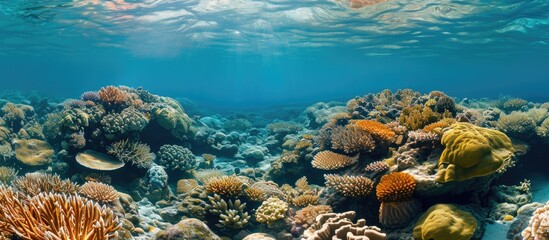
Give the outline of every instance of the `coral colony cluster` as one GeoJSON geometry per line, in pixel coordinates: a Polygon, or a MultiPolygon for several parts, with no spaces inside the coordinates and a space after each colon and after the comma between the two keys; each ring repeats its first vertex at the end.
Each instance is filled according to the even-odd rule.
{"type": "Polygon", "coordinates": [[[498,180],[527,157],[530,150],[549,145],[549,103],[540,104],[512,98],[474,100],[464,99],[458,102],[440,91],[423,94],[408,89],[392,92],[388,90],[351,99],[346,103],[316,103],[297,114],[293,111],[259,114],[234,114],[193,117],[174,99],[152,94],[141,88],[107,86],[96,92],[84,92],[80,98],[54,103],[42,97],[5,95],[0,102],[0,233],[4,238],[23,239],[289,239],[325,240],[332,239],[392,239],[451,240],[482,239],[488,222],[510,222],[509,239],[549,239],[549,204],[533,203],[530,181],[518,179],[513,187],[499,184],[498,180]]]}

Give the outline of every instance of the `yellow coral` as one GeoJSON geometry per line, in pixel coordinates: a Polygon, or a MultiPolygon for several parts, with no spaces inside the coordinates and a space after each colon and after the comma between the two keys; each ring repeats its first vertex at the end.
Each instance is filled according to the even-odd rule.
{"type": "Polygon", "coordinates": [[[438,134],[442,132],[442,128],[443,129],[450,126],[451,125],[456,122],[456,120],[452,118],[444,118],[437,122],[426,125],[423,129],[424,132],[433,132],[438,134]]]}
{"type": "Polygon", "coordinates": [[[84,196],[92,200],[102,203],[111,203],[117,201],[119,197],[118,193],[115,188],[107,184],[96,182],[88,182],[80,187],[79,193],[84,196]]]}
{"type": "Polygon", "coordinates": [[[261,223],[266,223],[270,226],[279,220],[283,219],[285,218],[285,214],[288,208],[288,204],[276,197],[271,197],[262,203],[262,205],[257,209],[256,214],[256,220],[261,223]]]}
{"type": "Polygon", "coordinates": [[[176,191],[179,195],[180,194],[188,193],[199,186],[198,182],[196,180],[192,179],[181,179],[177,182],[176,187],[176,191]]]}
{"type": "Polygon", "coordinates": [[[243,181],[235,175],[229,176],[224,176],[216,178],[212,178],[205,183],[206,190],[210,192],[219,194],[223,196],[236,196],[241,194],[243,185],[243,181]]]}
{"type": "Polygon", "coordinates": [[[400,117],[399,118],[399,122],[410,130],[417,130],[424,127],[428,124],[433,123],[441,119],[441,114],[434,112],[431,108],[418,105],[414,105],[416,106],[408,107],[404,108],[400,117]]]}
{"type": "Polygon", "coordinates": [[[476,177],[490,175],[503,166],[505,162],[511,158],[514,152],[511,141],[506,135],[498,131],[485,128],[478,127],[469,123],[456,123],[451,126],[451,129],[444,133],[442,139],[442,144],[446,147],[439,158],[439,170],[435,181],[442,182],[461,181],[476,177]]]}
{"type": "Polygon", "coordinates": [[[437,204],[428,209],[420,218],[417,222],[413,232],[414,239],[423,240],[437,239],[467,240],[471,239],[477,226],[477,220],[468,212],[461,210],[455,206],[450,204],[437,204]]]}
{"type": "Polygon", "coordinates": [[[18,160],[27,165],[35,166],[47,164],[51,161],[54,154],[53,148],[46,142],[41,140],[33,139],[27,140],[19,140],[15,141],[15,156],[18,160]]]}
{"type": "Polygon", "coordinates": [[[292,204],[295,206],[301,207],[305,207],[311,205],[317,205],[319,197],[314,195],[302,195],[292,199],[292,204]]]}

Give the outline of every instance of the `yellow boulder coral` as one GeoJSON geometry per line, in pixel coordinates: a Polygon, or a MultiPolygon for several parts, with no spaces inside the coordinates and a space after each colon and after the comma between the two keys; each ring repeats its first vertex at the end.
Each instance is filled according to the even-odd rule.
{"type": "Polygon", "coordinates": [[[501,132],[495,130],[479,127],[469,123],[455,123],[442,136],[442,144],[446,147],[441,155],[438,163],[439,169],[436,181],[440,182],[461,181],[477,177],[490,175],[504,165],[504,162],[510,159],[514,152],[511,141],[506,135],[501,132]]]}
{"type": "Polygon", "coordinates": [[[42,165],[49,163],[52,159],[54,152],[53,148],[46,142],[41,140],[33,139],[27,140],[15,140],[15,155],[16,159],[27,165],[35,166],[42,165]]]}
{"type": "Polygon", "coordinates": [[[455,206],[450,204],[437,204],[428,209],[418,220],[413,231],[413,237],[417,240],[469,240],[473,235],[477,226],[477,220],[468,212],[461,210],[455,206]]]}
{"type": "Polygon", "coordinates": [[[260,207],[256,210],[256,220],[261,223],[266,223],[270,226],[277,221],[285,218],[286,211],[288,210],[288,204],[276,197],[271,197],[262,203],[260,207]]]}

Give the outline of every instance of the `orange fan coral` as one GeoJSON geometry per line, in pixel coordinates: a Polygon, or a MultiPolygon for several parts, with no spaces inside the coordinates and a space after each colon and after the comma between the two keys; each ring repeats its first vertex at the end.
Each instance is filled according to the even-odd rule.
{"type": "Polygon", "coordinates": [[[393,139],[396,135],[395,132],[385,125],[379,122],[372,120],[357,120],[355,123],[358,127],[376,137],[380,139],[385,141],[389,141],[393,139]]]}
{"type": "Polygon", "coordinates": [[[410,199],[415,191],[416,183],[415,179],[409,174],[402,172],[394,172],[386,175],[382,177],[376,189],[376,195],[378,200],[382,202],[393,202],[404,201],[410,199]]]}
{"type": "Polygon", "coordinates": [[[345,196],[352,197],[357,197],[364,196],[368,195],[371,191],[373,187],[373,182],[369,178],[357,176],[347,176],[349,175],[340,176],[332,174],[325,174],[324,176],[326,181],[325,183],[326,187],[331,188],[335,190],[345,196]]]}
{"type": "Polygon", "coordinates": [[[103,183],[97,182],[88,182],[80,187],[79,193],[88,198],[95,201],[102,203],[111,203],[117,201],[119,197],[118,192],[111,186],[103,183]]]}
{"type": "Polygon", "coordinates": [[[108,87],[101,88],[98,93],[101,101],[107,105],[108,106],[116,106],[125,105],[128,100],[128,97],[126,93],[118,88],[119,87],[111,86],[106,86],[108,87]]]}
{"type": "Polygon", "coordinates": [[[324,170],[333,170],[342,168],[354,164],[358,158],[358,153],[355,157],[351,157],[326,150],[320,152],[314,156],[312,163],[312,167],[324,170]]]}
{"type": "Polygon", "coordinates": [[[223,196],[236,196],[241,194],[243,185],[244,183],[237,176],[234,175],[230,176],[224,176],[216,178],[212,178],[205,183],[206,190],[210,192],[219,194],[223,196]]]}
{"type": "Polygon", "coordinates": [[[9,188],[0,187],[0,226],[2,233],[9,233],[22,239],[28,240],[39,239],[75,239],[106,240],[118,237],[117,231],[121,226],[113,211],[77,195],[70,196],[70,195],[47,193],[42,193],[36,196],[22,199],[9,188]]]}

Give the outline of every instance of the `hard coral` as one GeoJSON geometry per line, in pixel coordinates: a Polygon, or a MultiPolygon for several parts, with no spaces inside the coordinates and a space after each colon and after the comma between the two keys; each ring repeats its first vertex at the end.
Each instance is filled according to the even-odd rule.
{"type": "Polygon", "coordinates": [[[15,189],[27,195],[31,196],[35,196],[41,193],[53,193],[74,194],[78,192],[79,186],[68,179],[62,180],[58,175],[54,175],[35,172],[37,173],[28,173],[21,177],[16,178],[12,183],[15,189]]]}
{"type": "Polygon", "coordinates": [[[528,224],[527,228],[523,230],[522,235],[524,240],[545,240],[549,239],[549,203],[547,203],[542,207],[536,209],[528,224]]]}
{"type": "Polygon", "coordinates": [[[248,223],[250,218],[249,213],[245,211],[246,203],[242,203],[239,199],[235,200],[230,200],[227,202],[218,195],[216,193],[213,197],[211,196],[208,197],[210,203],[207,207],[209,210],[209,212],[219,217],[219,222],[218,226],[223,228],[238,229],[244,228],[248,223]]]}
{"type": "Polygon", "coordinates": [[[77,195],[72,196],[62,194],[42,193],[33,197],[29,197],[23,200],[9,188],[0,187],[0,210],[0,221],[3,226],[2,232],[8,232],[22,239],[43,239],[47,238],[56,239],[83,239],[98,240],[102,240],[113,239],[117,237],[117,231],[121,226],[112,210],[89,201],[77,195]]]}
{"type": "Polygon", "coordinates": [[[341,213],[327,213],[318,215],[315,220],[315,223],[305,231],[303,235],[305,240],[341,240],[354,239],[377,240],[385,240],[386,236],[379,228],[375,227],[366,226],[366,222],[364,219],[360,219],[355,223],[352,222],[357,214],[353,211],[341,213]]]}
{"type": "Polygon", "coordinates": [[[237,196],[242,193],[243,181],[235,175],[230,176],[214,177],[205,182],[205,187],[207,191],[218,194],[224,196],[237,196]]]}
{"type": "Polygon", "coordinates": [[[285,218],[286,211],[288,210],[288,204],[281,200],[276,197],[271,197],[262,203],[260,207],[256,211],[256,220],[261,223],[267,223],[270,227],[277,221],[285,218]]]}
{"type": "Polygon", "coordinates": [[[139,142],[135,142],[127,139],[115,142],[109,146],[107,148],[108,153],[116,157],[121,161],[130,163],[137,166],[141,168],[149,168],[154,160],[155,156],[154,154],[150,152],[150,147],[146,144],[139,142]]]}
{"type": "Polygon", "coordinates": [[[443,134],[442,144],[446,146],[439,159],[439,170],[436,179],[438,182],[461,181],[476,177],[484,176],[492,174],[502,166],[506,166],[504,163],[511,160],[514,152],[511,141],[506,135],[498,131],[490,129],[478,127],[468,123],[454,123],[450,129],[443,134]]]}
{"type": "Polygon", "coordinates": [[[119,199],[118,193],[115,188],[107,184],[96,182],[87,182],[80,187],[79,193],[87,198],[100,203],[113,203],[119,199]]]}
{"type": "Polygon", "coordinates": [[[430,108],[419,105],[415,105],[415,106],[404,108],[400,117],[399,118],[399,122],[406,127],[411,130],[416,130],[422,128],[428,124],[436,122],[441,119],[441,114],[435,112],[430,108]]]}
{"type": "Polygon", "coordinates": [[[378,200],[382,202],[394,202],[405,201],[411,198],[415,190],[416,182],[414,178],[409,174],[402,172],[395,172],[383,176],[377,186],[376,191],[376,195],[378,200]]]}
{"type": "Polygon", "coordinates": [[[43,165],[51,162],[52,158],[54,154],[53,148],[45,141],[34,139],[30,139],[28,140],[18,140],[14,141],[15,143],[15,156],[18,160],[27,165],[34,166],[43,165]]]}
{"type": "Polygon", "coordinates": [[[160,148],[157,154],[157,158],[159,165],[166,167],[166,169],[175,171],[178,170],[185,171],[193,169],[196,165],[196,161],[195,157],[191,151],[187,148],[181,146],[175,145],[164,145],[160,147],[160,148]]]}
{"type": "Polygon", "coordinates": [[[331,142],[332,148],[345,151],[347,153],[370,152],[375,148],[375,143],[371,135],[361,129],[355,125],[348,125],[347,127],[343,127],[339,126],[332,129],[331,136],[331,142]]]}
{"type": "Polygon", "coordinates": [[[346,167],[356,163],[358,157],[358,153],[356,156],[352,157],[340,154],[327,150],[319,152],[315,155],[312,162],[312,167],[324,170],[334,170],[346,167]]]}
{"type": "Polygon", "coordinates": [[[383,124],[377,121],[371,120],[357,120],[355,123],[359,128],[367,132],[373,136],[384,141],[392,141],[393,139],[396,135],[390,128],[383,124]]]}
{"type": "Polygon", "coordinates": [[[477,226],[477,220],[468,212],[464,211],[453,205],[449,204],[437,204],[428,209],[418,220],[414,229],[413,232],[414,239],[422,240],[439,239],[465,240],[469,240],[473,235],[477,226]]]}
{"type": "Polygon", "coordinates": [[[115,107],[124,107],[129,99],[126,92],[123,91],[119,88],[114,86],[108,86],[100,89],[98,93],[100,100],[107,106],[112,108],[115,107]]]}
{"type": "Polygon", "coordinates": [[[308,206],[296,212],[294,219],[295,224],[301,225],[302,226],[307,227],[314,223],[315,220],[318,215],[326,213],[330,213],[332,212],[332,208],[330,206],[326,205],[317,205],[315,206],[308,206]]]}
{"type": "Polygon", "coordinates": [[[369,178],[357,176],[347,176],[349,175],[340,176],[332,174],[325,174],[324,176],[326,180],[325,186],[329,188],[332,188],[343,195],[349,197],[358,197],[367,196],[371,191],[373,187],[373,182],[369,178]]]}

